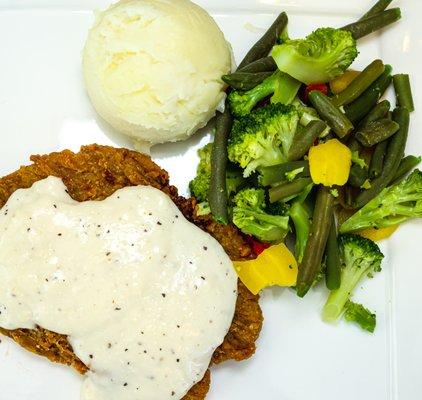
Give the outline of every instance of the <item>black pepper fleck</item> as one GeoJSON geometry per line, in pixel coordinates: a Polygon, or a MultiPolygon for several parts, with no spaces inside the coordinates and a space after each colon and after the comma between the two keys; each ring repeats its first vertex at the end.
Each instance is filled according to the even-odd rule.
{"type": "Polygon", "coordinates": [[[163,224],[159,221],[157,221],[157,225],[161,225],[163,224]]]}
{"type": "Polygon", "coordinates": [[[125,382],[123,385],[125,387],[129,384],[125,382]]]}
{"type": "Polygon", "coordinates": [[[203,246],[203,248],[206,252],[208,248],[207,247],[207,246],[203,246]]]}
{"type": "Polygon", "coordinates": [[[201,279],[205,281],[207,279],[203,276],[201,276],[201,279]]]}
{"type": "Polygon", "coordinates": [[[167,294],[163,293],[161,294],[164,299],[166,296],[166,295],[167,294]]]}
{"type": "Polygon", "coordinates": [[[93,355],[91,353],[89,356],[90,359],[93,359],[93,355]]]}
{"type": "Polygon", "coordinates": [[[56,235],[61,236],[62,236],[62,233],[59,233],[56,235]]]}
{"type": "Polygon", "coordinates": [[[122,309],[120,307],[116,307],[115,310],[115,311],[119,311],[122,309]]]}

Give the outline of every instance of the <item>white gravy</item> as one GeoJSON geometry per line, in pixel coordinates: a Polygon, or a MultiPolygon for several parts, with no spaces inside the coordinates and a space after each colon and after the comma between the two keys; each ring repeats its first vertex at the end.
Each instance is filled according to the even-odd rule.
{"type": "Polygon", "coordinates": [[[168,196],[151,187],[141,186],[124,188],[102,201],[77,202],[70,198],[61,179],[50,177],[34,184],[31,188],[17,190],[0,211],[0,326],[7,329],[42,327],[55,332],[67,335],[75,353],[90,369],[85,378],[82,389],[82,400],[154,400],[181,399],[194,384],[202,379],[214,351],[222,342],[231,324],[237,296],[236,285],[237,279],[230,260],[217,241],[186,220],[168,196]]]}

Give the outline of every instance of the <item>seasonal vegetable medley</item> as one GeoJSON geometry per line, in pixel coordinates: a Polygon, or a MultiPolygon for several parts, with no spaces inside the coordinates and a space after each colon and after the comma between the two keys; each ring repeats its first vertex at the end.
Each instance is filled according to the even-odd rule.
{"type": "Polygon", "coordinates": [[[409,114],[414,110],[408,74],[394,74],[392,66],[384,64],[382,60],[375,60],[360,72],[349,68],[358,55],[357,40],[400,19],[400,8],[386,9],[392,0],[380,0],[358,21],[340,28],[322,27],[301,39],[291,39],[287,33],[287,16],[283,11],[264,35],[249,51],[235,73],[221,77],[228,85],[225,111],[217,115],[214,143],[207,145],[199,151],[200,160],[196,177],[190,184],[191,193],[199,200],[197,213],[210,214],[220,223],[233,223],[243,232],[255,251],[257,259],[234,263],[240,279],[255,294],[268,285],[294,286],[298,296],[303,297],[317,283],[323,279],[329,292],[322,314],[324,321],[331,322],[342,317],[373,333],[376,322],[375,314],[351,299],[353,291],[361,280],[381,270],[383,255],[375,242],[391,235],[400,224],[411,218],[422,217],[422,172],[414,169],[420,162],[420,157],[404,154],[409,127],[409,114]],[[396,95],[395,107],[381,98],[393,82],[396,95]]]}

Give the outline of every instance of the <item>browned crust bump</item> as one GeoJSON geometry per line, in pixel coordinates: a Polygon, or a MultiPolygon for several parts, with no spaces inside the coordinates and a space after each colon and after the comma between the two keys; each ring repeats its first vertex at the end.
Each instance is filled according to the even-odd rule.
{"type": "MultiPolygon", "coordinates": [[[[251,258],[251,250],[235,227],[220,225],[208,217],[197,217],[195,211],[196,203],[195,199],[186,199],[178,195],[177,189],[169,184],[168,174],[151,160],[149,156],[131,150],[95,145],[82,146],[80,153],[76,153],[66,150],[45,155],[37,155],[30,157],[33,164],[26,166],[0,179],[0,206],[3,206],[13,192],[20,188],[28,188],[35,182],[51,175],[61,177],[73,199],[80,201],[104,199],[122,187],[137,185],[149,185],[159,189],[169,195],[187,219],[212,235],[219,241],[232,260],[251,258]]],[[[238,289],[239,293],[234,318],[230,329],[223,343],[214,353],[212,362],[217,364],[230,359],[243,360],[252,356],[255,350],[255,344],[262,326],[262,315],[257,296],[252,295],[239,281],[238,289]]],[[[0,328],[0,332],[10,337],[23,347],[52,361],[69,365],[83,375],[88,369],[75,355],[65,335],[58,334],[39,327],[33,330],[24,329],[8,330],[0,328]]],[[[203,379],[190,390],[183,400],[203,400],[209,390],[210,380],[210,373],[208,370],[203,379]]]]}

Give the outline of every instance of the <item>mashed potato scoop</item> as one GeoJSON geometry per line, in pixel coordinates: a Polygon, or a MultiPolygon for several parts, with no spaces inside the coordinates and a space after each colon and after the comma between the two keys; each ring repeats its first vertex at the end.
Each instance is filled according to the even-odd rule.
{"type": "Polygon", "coordinates": [[[231,48],[213,19],[206,11],[188,0],[122,0],[97,15],[96,21],[89,33],[83,53],[83,70],[87,92],[94,107],[100,116],[119,132],[147,144],[153,144],[186,139],[210,120],[225,95],[221,76],[229,72],[231,68],[231,48]]]}

